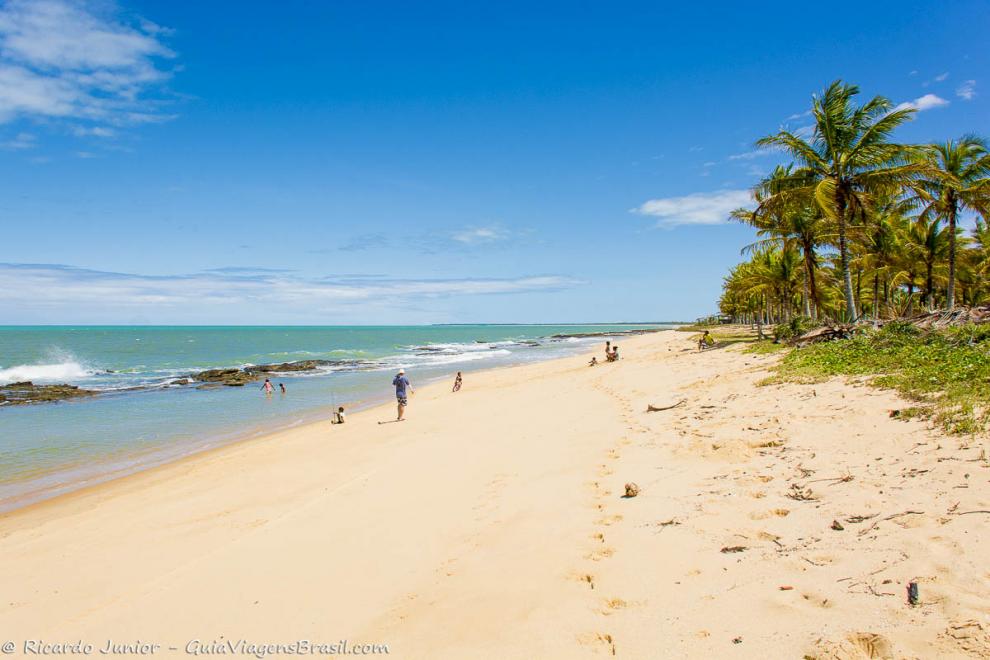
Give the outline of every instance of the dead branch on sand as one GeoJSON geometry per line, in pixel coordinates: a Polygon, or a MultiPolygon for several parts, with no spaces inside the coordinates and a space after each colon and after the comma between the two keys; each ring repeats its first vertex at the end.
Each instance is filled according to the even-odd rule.
{"type": "Polygon", "coordinates": [[[652,404],[648,404],[646,412],[656,412],[668,410],[678,407],[686,403],[686,399],[682,399],[682,400],[672,405],[660,407],[653,406],[652,404]]]}

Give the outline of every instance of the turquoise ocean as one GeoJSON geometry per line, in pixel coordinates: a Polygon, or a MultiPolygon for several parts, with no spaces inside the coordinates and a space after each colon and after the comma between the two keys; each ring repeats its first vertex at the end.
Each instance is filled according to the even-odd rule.
{"type": "Polygon", "coordinates": [[[329,326],[325,327],[0,326],[0,385],[30,380],[36,384],[66,383],[103,392],[97,397],[54,403],[0,407],[0,512],[227,443],[329,417],[333,405],[342,405],[351,411],[392,399],[391,376],[401,366],[415,386],[463,372],[469,388],[473,371],[573,355],[604,341],[611,332],[621,346],[621,332],[674,326],[668,324],[616,325],[576,325],[329,326]],[[272,381],[286,384],[287,394],[264,397],[259,384],[211,389],[169,386],[176,378],[207,369],[288,362],[313,359],[333,361],[315,372],[272,375],[272,381]]]}

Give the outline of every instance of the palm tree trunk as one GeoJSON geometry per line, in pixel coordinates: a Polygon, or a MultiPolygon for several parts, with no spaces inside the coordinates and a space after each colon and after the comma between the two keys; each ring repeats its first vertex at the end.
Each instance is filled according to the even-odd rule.
{"type": "Polygon", "coordinates": [[[766,339],[763,331],[762,314],[763,316],[763,297],[761,293],[759,306],[756,313],[756,320],[758,336],[759,339],[766,339]]]}
{"type": "Polygon", "coordinates": [[[846,230],[846,199],[840,190],[836,192],[836,204],[839,234],[840,269],[845,291],[847,321],[853,322],[858,318],[852,284],[851,273],[849,267],[849,259],[846,230]]]}
{"type": "Polygon", "coordinates": [[[803,251],[805,260],[805,269],[807,277],[807,285],[811,300],[809,317],[813,318],[817,317],[817,309],[820,307],[815,276],[815,258],[813,246],[806,243],[803,247],[803,251]]]}
{"type": "Polygon", "coordinates": [[[873,286],[873,313],[874,321],[879,321],[879,273],[875,271],[873,286]]]}
{"type": "Polygon", "coordinates": [[[955,299],[956,248],[956,218],[957,212],[955,199],[950,197],[950,203],[948,215],[949,225],[948,224],[949,236],[949,266],[948,281],[946,303],[946,309],[950,310],[954,307],[955,299]]]}
{"type": "Polygon", "coordinates": [[[927,305],[927,311],[931,312],[934,300],[933,281],[933,262],[927,262],[926,267],[925,294],[926,307],[927,305]]]}

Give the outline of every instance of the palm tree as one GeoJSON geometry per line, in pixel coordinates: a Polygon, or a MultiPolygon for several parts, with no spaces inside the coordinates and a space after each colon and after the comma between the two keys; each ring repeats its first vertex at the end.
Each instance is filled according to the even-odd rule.
{"type": "Polygon", "coordinates": [[[861,106],[855,106],[852,101],[859,92],[858,87],[836,80],[818,96],[813,97],[812,108],[815,124],[809,139],[785,130],[758,140],[757,146],[781,148],[801,165],[791,176],[802,184],[777,193],[782,197],[811,195],[826,217],[837,224],[840,275],[843,282],[847,318],[852,321],[858,317],[849,266],[848,228],[851,222],[862,217],[869,204],[869,196],[878,189],[903,186],[909,183],[920,169],[918,165],[910,162],[914,148],[889,142],[891,133],[914,113],[912,108],[894,109],[889,99],[877,96],[861,106]]]}
{"type": "Polygon", "coordinates": [[[924,289],[924,300],[928,311],[932,311],[934,304],[935,278],[935,266],[947,256],[950,239],[946,228],[942,227],[939,218],[923,215],[919,215],[910,226],[905,238],[908,255],[923,265],[925,270],[924,289]]]}
{"type": "Polygon", "coordinates": [[[924,166],[924,176],[915,182],[915,188],[919,196],[926,204],[923,214],[930,214],[947,221],[948,241],[948,280],[946,298],[946,307],[951,310],[955,303],[955,292],[957,257],[956,230],[958,215],[961,210],[968,209],[986,215],[990,211],[990,154],[985,141],[974,136],[965,136],[957,141],[953,140],[924,147],[919,160],[924,166]]]}
{"type": "Polygon", "coordinates": [[[880,319],[880,285],[884,288],[883,302],[889,309],[891,289],[900,283],[909,274],[900,268],[900,257],[903,251],[902,238],[909,225],[908,212],[914,207],[914,201],[895,194],[891,191],[877,195],[866,225],[856,246],[861,253],[856,260],[857,267],[873,272],[872,315],[875,321],[880,319]]]}
{"type": "Polygon", "coordinates": [[[756,210],[738,209],[729,214],[732,218],[755,227],[760,240],[744,248],[744,252],[776,244],[785,249],[794,246],[800,247],[804,271],[804,316],[814,317],[820,306],[816,276],[818,261],[816,250],[822,243],[822,218],[811,199],[804,199],[794,196],[785,197],[778,194],[788,189],[800,186],[802,182],[793,175],[793,165],[778,166],[752,191],[757,205],[756,210]]]}

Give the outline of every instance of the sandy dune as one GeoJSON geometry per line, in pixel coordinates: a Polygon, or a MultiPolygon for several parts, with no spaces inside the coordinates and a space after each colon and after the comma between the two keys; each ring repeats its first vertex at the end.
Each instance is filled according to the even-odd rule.
{"type": "Polygon", "coordinates": [[[922,422],[889,419],[888,410],[905,406],[894,394],[839,382],[757,387],[774,358],[746,355],[736,347],[697,354],[684,333],[668,332],[622,341],[623,361],[589,368],[581,357],[466,376],[464,391],[454,395],[438,384],[416,392],[404,424],[376,424],[395,415],[391,406],[357,414],[342,428],[320,423],[232,446],[0,517],[0,634],[15,641],[149,641],[182,651],[191,639],[387,643],[394,658],[748,657],[987,657],[990,653],[990,513],[990,467],[980,445],[938,435],[922,422]],[[920,586],[920,604],[907,605],[904,585],[914,579],[920,586]],[[638,498],[621,498],[626,481],[640,485],[638,498]],[[646,407],[683,401],[678,408],[647,414],[646,407]]]}

